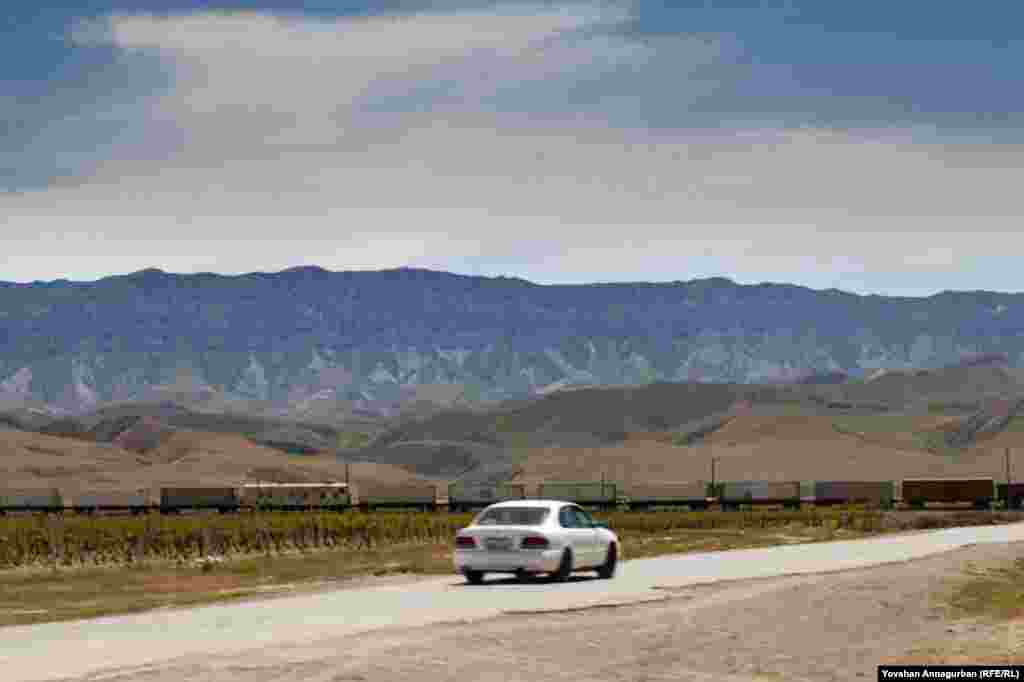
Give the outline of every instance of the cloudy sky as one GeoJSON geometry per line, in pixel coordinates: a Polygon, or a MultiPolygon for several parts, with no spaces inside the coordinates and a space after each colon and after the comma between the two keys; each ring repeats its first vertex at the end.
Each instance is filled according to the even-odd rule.
{"type": "Polygon", "coordinates": [[[520,276],[540,283],[683,280],[720,275],[745,283],[776,281],[870,293],[926,295],[949,288],[1024,291],[1018,256],[1024,252],[1024,102],[1022,2],[994,0],[981,6],[920,0],[836,2],[822,0],[544,3],[292,1],[61,0],[40,11],[35,0],[6,0],[0,26],[0,280],[91,279],[153,267],[175,272],[268,272],[309,263],[336,270],[417,266],[471,274],[520,276]]]}

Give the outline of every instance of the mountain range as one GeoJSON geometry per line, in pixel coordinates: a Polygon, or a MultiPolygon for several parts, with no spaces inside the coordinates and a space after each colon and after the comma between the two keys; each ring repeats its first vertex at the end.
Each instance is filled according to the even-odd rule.
{"type": "MultiPolygon", "coordinates": [[[[579,285],[539,285],[521,279],[468,276],[421,269],[331,272],[314,266],[242,275],[174,274],[152,269],[90,282],[0,283],[0,404],[80,414],[113,403],[168,398],[202,409],[250,408],[314,421],[338,415],[389,415],[415,404],[469,405],[536,396],[588,386],[640,385],[667,382],[845,385],[844,395],[856,397],[859,384],[885,382],[890,373],[912,374],[942,367],[1001,367],[1009,394],[1017,390],[1016,368],[1024,366],[1024,295],[977,291],[940,293],[926,298],[897,298],[779,284],[744,285],[722,278],[656,283],[603,283],[579,285]]],[[[962,394],[965,389],[947,375],[948,391],[937,385],[929,394],[962,394]]]]}

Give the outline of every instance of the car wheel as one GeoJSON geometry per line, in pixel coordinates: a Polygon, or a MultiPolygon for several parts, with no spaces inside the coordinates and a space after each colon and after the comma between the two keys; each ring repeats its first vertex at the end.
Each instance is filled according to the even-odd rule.
{"type": "Polygon", "coordinates": [[[617,563],[617,546],[614,542],[609,545],[607,556],[604,564],[597,569],[598,576],[602,579],[611,579],[615,574],[617,563]]]}
{"type": "Polygon", "coordinates": [[[563,553],[558,568],[551,576],[556,582],[563,582],[569,579],[572,572],[572,555],[571,550],[566,549],[563,553]]]}
{"type": "Polygon", "coordinates": [[[482,584],[484,579],[484,572],[476,570],[465,570],[464,575],[468,583],[475,585],[482,584]]]}

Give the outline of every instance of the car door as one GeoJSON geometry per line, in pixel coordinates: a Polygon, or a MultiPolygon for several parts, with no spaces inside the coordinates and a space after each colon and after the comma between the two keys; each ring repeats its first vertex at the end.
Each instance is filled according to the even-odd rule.
{"type": "Polygon", "coordinates": [[[595,566],[601,564],[604,559],[604,553],[599,541],[599,533],[594,520],[586,511],[578,507],[573,507],[578,529],[587,531],[585,538],[587,550],[587,558],[586,565],[591,566],[595,566]]]}
{"type": "Polygon", "coordinates": [[[564,535],[573,553],[574,561],[574,569],[589,565],[590,560],[592,528],[581,527],[580,520],[572,506],[565,506],[560,509],[558,520],[564,535]]]}

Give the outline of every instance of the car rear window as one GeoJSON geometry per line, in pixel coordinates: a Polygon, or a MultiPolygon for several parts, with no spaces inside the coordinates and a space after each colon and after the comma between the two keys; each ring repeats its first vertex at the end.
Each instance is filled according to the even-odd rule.
{"type": "Polygon", "coordinates": [[[546,508],[538,507],[501,507],[485,510],[476,521],[476,525],[524,525],[529,526],[542,524],[550,511],[546,508]]]}

